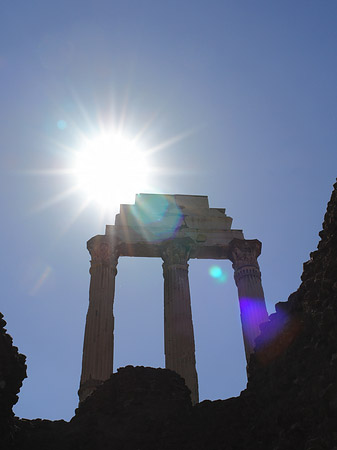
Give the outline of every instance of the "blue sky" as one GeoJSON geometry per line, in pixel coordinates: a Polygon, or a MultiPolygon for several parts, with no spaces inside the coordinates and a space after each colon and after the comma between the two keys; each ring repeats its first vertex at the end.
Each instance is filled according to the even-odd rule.
{"type": "MultiPolygon", "coordinates": [[[[302,264],[316,247],[326,206],[336,177],[337,155],[337,5],[335,1],[112,1],[60,1],[13,1],[1,6],[0,49],[0,91],[2,251],[1,265],[2,285],[1,308],[16,346],[27,356],[28,372],[16,410],[17,415],[28,418],[70,419],[76,407],[85,319],[88,304],[89,262],[86,241],[96,234],[103,234],[106,223],[113,223],[117,208],[113,204],[103,217],[99,208],[94,202],[79,213],[84,197],[83,191],[65,195],[74,185],[74,177],[57,172],[72,165],[72,150],[77,150],[79,133],[94,138],[103,124],[107,129],[123,119],[125,132],[132,137],[149,122],[143,137],[147,147],[154,147],[177,136],[185,136],[150,156],[152,164],[163,169],[151,177],[152,192],[176,194],[208,195],[211,207],[224,207],[233,219],[233,228],[243,229],[246,239],[260,239],[263,245],[260,263],[268,310],[273,313],[275,302],[284,300],[299,286],[302,264]],[[66,122],[66,128],[57,127],[60,119],[66,122]]],[[[237,396],[245,386],[245,362],[236,289],[230,262],[219,264],[228,275],[226,283],[217,283],[208,273],[214,261],[190,261],[190,280],[201,400],[237,396]]],[[[115,311],[115,369],[125,364],[163,366],[163,286],[161,260],[120,259],[116,284],[115,311]]],[[[111,177],[118,173],[118,164],[111,166],[111,177]]]]}

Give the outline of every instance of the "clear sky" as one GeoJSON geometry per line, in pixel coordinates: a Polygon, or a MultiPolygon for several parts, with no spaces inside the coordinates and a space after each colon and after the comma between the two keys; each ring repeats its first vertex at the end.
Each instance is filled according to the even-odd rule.
{"type": "MultiPolygon", "coordinates": [[[[224,208],[233,219],[233,228],[243,229],[246,239],[259,239],[263,245],[260,263],[268,310],[273,313],[275,303],[284,299],[299,286],[302,264],[316,247],[326,206],[337,174],[337,1],[221,1],[174,0],[12,1],[1,5],[0,49],[1,213],[2,221],[1,308],[15,344],[27,357],[28,372],[15,413],[26,418],[70,419],[77,404],[85,317],[88,305],[89,263],[86,241],[95,235],[104,233],[106,223],[112,223],[124,193],[115,188],[115,200],[103,215],[99,204],[88,201],[88,193],[76,187],[76,177],[71,171],[76,153],[81,151],[81,138],[94,139],[104,130],[123,126],[123,133],[131,138],[141,133],[142,149],[157,149],[147,156],[152,167],[147,192],[178,194],[208,195],[211,207],[224,208]]],[[[220,284],[208,274],[213,261],[190,261],[190,281],[201,401],[236,396],[246,385],[245,362],[236,289],[229,261],[220,264],[228,279],[220,284]]],[[[115,312],[115,369],[126,364],[164,366],[163,333],[163,280],[160,260],[120,258],[116,283],[115,312]]],[[[111,178],[121,181],[123,174],[117,160],[110,164],[111,178]]]]}

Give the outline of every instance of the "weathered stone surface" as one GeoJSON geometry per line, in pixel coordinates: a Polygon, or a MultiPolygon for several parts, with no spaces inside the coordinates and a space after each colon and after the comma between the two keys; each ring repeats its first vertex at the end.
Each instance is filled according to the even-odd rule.
{"type": "Polygon", "coordinates": [[[231,230],[232,218],[226,215],[224,208],[209,208],[207,196],[179,195],[138,194],[134,205],[120,205],[120,214],[116,215],[115,225],[106,225],[106,235],[118,242],[118,248],[120,256],[161,257],[161,244],[163,240],[169,240],[173,238],[182,239],[191,239],[196,245],[191,248],[190,258],[223,259],[226,247],[233,238],[244,239],[242,230],[231,230]]]}

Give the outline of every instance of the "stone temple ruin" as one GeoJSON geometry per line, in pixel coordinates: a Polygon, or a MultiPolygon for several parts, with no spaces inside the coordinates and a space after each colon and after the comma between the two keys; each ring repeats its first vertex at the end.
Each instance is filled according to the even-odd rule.
{"type": "Polygon", "coordinates": [[[238,290],[244,344],[247,361],[254,349],[256,337],[260,334],[260,324],[268,320],[261,280],[261,275],[257,259],[261,251],[261,243],[257,240],[245,240],[242,230],[231,230],[232,219],[225,214],[225,209],[209,208],[208,196],[144,194],[138,194],[134,205],[120,205],[120,213],[116,215],[115,225],[107,225],[105,234],[95,236],[88,241],[87,246],[91,256],[89,303],[86,321],[83,351],[82,370],[79,393],[80,403],[84,400],[103,382],[109,378],[113,372],[114,326],[113,304],[118,260],[119,256],[146,257],[159,257],[163,259],[164,295],[164,322],[165,366],[181,375],[191,391],[191,399],[194,404],[198,402],[198,381],[196,369],[195,347],[188,273],[188,260],[192,258],[205,259],[229,259],[233,262],[234,277],[238,290]]]}

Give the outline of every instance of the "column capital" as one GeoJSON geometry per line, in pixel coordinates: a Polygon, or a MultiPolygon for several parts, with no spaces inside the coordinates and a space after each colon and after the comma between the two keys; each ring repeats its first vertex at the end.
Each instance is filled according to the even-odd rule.
{"type": "Polygon", "coordinates": [[[234,270],[237,270],[245,266],[252,266],[259,267],[257,260],[258,257],[261,253],[261,249],[262,245],[260,241],[256,239],[252,240],[239,239],[235,238],[230,243],[228,249],[228,258],[232,261],[234,270]]]}
{"type": "Polygon", "coordinates": [[[119,253],[117,248],[116,241],[105,235],[97,235],[89,240],[87,243],[87,248],[91,256],[91,265],[100,265],[111,266],[116,267],[118,262],[119,253]]]}
{"type": "Polygon", "coordinates": [[[189,258],[192,246],[193,241],[189,239],[174,239],[163,243],[161,251],[161,256],[164,262],[163,267],[164,271],[172,267],[176,267],[188,270],[188,266],[187,262],[189,258]]]}
{"type": "Polygon", "coordinates": [[[253,276],[261,279],[261,274],[259,266],[257,259],[261,252],[261,242],[257,240],[251,240],[237,239],[235,238],[230,242],[228,250],[228,258],[232,261],[232,265],[235,272],[234,277],[236,284],[238,284],[239,280],[247,276],[253,276]]]}

